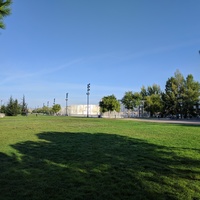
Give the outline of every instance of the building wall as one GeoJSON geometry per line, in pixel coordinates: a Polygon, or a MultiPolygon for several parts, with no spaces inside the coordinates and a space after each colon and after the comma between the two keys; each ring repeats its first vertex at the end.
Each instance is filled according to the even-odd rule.
{"type": "MultiPolygon", "coordinates": [[[[67,107],[67,114],[70,116],[87,116],[87,105],[72,105],[67,107]]],[[[100,113],[100,107],[97,105],[89,105],[89,116],[98,116],[100,113]]],[[[66,107],[63,107],[59,113],[59,114],[64,115],[66,115],[66,107]]]]}
{"type": "MultiPolygon", "coordinates": [[[[117,111],[102,113],[101,117],[106,118],[119,118],[136,117],[146,117],[148,116],[147,114],[149,113],[139,111],[139,108],[135,108],[133,111],[129,112],[128,112],[127,108],[126,110],[122,104],[120,112],[115,112],[117,111]]],[[[67,107],[67,112],[68,116],[87,116],[87,105],[72,105],[67,107]]],[[[97,105],[89,105],[89,116],[92,117],[97,117],[101,114],[100,111],[100,107],[97,105]]],[[[61,115],[66,115],[66,107],[62,107],[61,111],[58,113],[61,115]]]]}

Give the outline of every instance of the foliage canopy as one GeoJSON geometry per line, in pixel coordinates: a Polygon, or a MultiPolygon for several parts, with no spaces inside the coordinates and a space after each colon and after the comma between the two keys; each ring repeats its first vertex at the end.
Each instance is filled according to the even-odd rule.
{"type": "Polygon", "coordinates": [[[120,110],[120,104],[119,102],[114,95],[109,95],[111,96],[106,96],[102,98],[102,99],[99,103],[100,108],[101,112],[108,112],[115,111],[119,112],[120,110]]]}
{"type": "Polygon", "coordinates": [[[11,0],[5,0],[7,1],[3,0],[0,0],[0,28],[4,29],[5,28],[5,24],[3,22],[3,18],[9,15],[10,15],[11,11],[10,6],[12,2],[11,0]]]}

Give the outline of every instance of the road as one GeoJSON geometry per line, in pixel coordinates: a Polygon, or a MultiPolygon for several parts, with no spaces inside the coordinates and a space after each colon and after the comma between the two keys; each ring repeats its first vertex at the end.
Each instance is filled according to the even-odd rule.
{"type": "Polygon", "coordinates": [[[196,125],[200,125],[200,119],[187,119],[189,120],[184,119],[180,120],[179,118],[179,120],[167,119],[163,118],[157,119],[148,118],[150,119],[144,118],[124,118],[127,120],[141,121],[148,122],[152,122],[165,123],[180,124],[187,124],[196,125]]]}

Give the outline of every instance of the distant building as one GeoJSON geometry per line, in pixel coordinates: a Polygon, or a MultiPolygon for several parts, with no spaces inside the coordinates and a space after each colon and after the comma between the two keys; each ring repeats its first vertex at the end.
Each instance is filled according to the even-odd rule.
{"type": "MultiPolygon", "coordinates": [[[[67,107],[67,109],[66,111],[66,107],[62,107],[61,112],[60,110],[59,114],[64,115],[68,114],[70,116],[87,116],[87,105],[72,105],[67,107]]],[[[98,117],[98,116],[100,113],[100,107],[97,105],[89,105],[89,109],[88,112],[90,117],[98,117]]]]}
{"type": "MultiPolygon", "coordinates": [[[[124,106],[123,104],[120,104],[120,112],[113,111],[111,112],[100,113],[100,109],[99,105],[89,105],[89,117],[97,117],[101,115],[101,117],[106,118],[118,118],[137,117],[148,117],[148,113],[143,111],[142,108],[138,107],[134,109],[135,110],[129,112],[124,106]]],[[[67,111],[66,112],[66,107],[62,107],[61,111],[58,113],[61,115],[75,116],[86,117],[87,115],[87,105],[72,105],[67,107],[67,111]]]]}

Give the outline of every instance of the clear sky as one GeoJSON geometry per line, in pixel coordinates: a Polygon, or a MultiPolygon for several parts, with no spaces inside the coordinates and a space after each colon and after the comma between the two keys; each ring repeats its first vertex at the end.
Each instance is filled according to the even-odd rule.
{"type": "Polygon", "coordinates": [[[22,0],[13,0],[11,15],[5,18],[6,30],[0,30],[0,100],[6,103],[11,96],[21,101],[24,94],[29,107],[41,107],[49,101],[51,107],[54,97],[59,105],[65,106],[65,94],[69,93],[68,105],[77,104],[86,104],[86,92],[87,84],[91,82],[90,104],[98,104],[103,96],[114,94],[120,100],[126,91],[138,92],[142,86],[148,86],[156,83],[164,90],[167,79],[174,75],[177,68],[185,76],[192,73],[195,80],[200,82],[200,56],[198,52],[200,48],[200,0],[194,0],[81,0],[36,0],[32,1],[22,0]]]}

